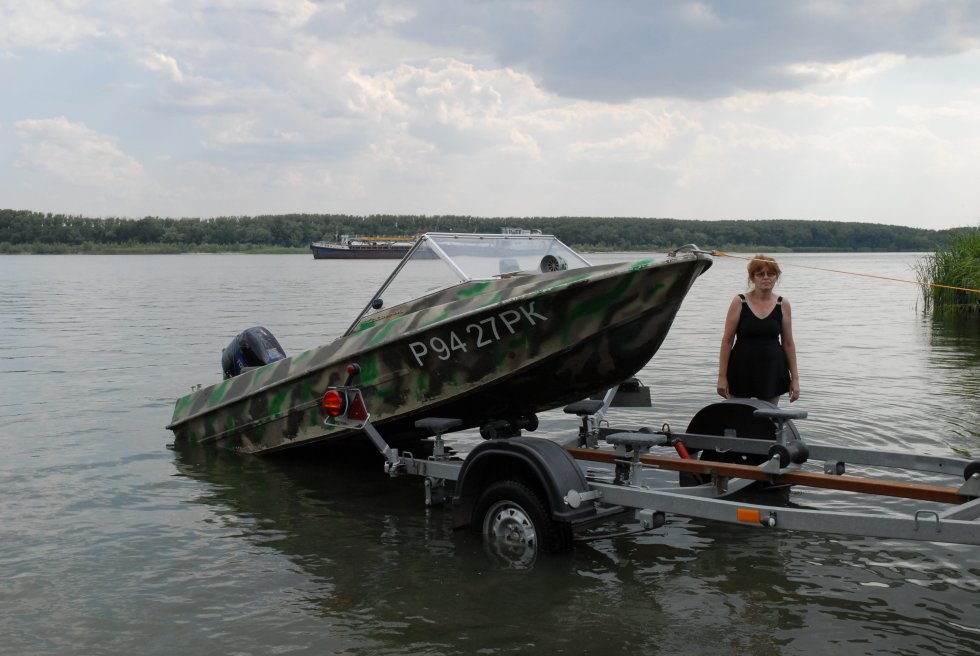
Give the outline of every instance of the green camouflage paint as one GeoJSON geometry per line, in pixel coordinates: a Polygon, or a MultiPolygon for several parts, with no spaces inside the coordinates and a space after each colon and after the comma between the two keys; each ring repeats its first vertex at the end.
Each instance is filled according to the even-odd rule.
{"type": "Polygon", "coordinates": [[[467,429],[497,418],[516,418],[559,406],[613,386],[640,370],[659,348],[692,281],[712,264],[705,256],[685,255],[663,261],[648,260],[468,282],[389,308],[359,323],[354,332],[338,340],[195,391],[177,400],[169,427],[178,441],[197,442],[250,453],[261,453],[340,439],[362,439],[360,433],[326,419],[319,401],[327,387],[342,385],[347,377],[346,366],[353,361],[362,367],[357,383],[376,427],[391,442],[425,435],[413,427],[414,420],[426,416],[459,416],[467,429]]]}

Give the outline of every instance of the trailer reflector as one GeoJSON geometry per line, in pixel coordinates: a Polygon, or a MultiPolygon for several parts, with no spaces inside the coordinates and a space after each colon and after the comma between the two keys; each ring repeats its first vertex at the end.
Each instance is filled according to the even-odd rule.
{"type": "Polygon", "coordinates": [[[739,522],[752,523],[762,523],[762,518],[759,510],[743,508],[739,508],[737,511],[737,519],[739,522]]]}
{"type": "Polygon", "coordinates": [[[360,391],[355,389],[353,392],[353,397],[350,401],[346,419],[358,421],[366,421],[369,416],[360,391]]]}

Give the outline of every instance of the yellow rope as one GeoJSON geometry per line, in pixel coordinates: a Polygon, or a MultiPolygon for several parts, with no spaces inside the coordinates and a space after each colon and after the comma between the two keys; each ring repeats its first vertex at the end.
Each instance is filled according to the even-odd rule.
{"type": "MultiPolygon", "coordinates": [[[[787,262],[784,261],[779,264],[802,268],[865,277],[917,285],[927,287],[933,287],[949,289],[974,293],[980,293],[980,290],[976,289],[946,285],[905,279],[879,275],[834,269],[817,267],[787,262]]],[[[750,261],[756,260],[757,258],[733,255],[720,250],[714,250],[709,253],[714,256],[728,257],[750,261]]]]}

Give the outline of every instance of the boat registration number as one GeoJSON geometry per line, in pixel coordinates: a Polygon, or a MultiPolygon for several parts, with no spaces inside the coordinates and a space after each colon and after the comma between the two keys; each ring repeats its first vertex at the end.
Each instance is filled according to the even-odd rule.
{"type": "Polygon", "coordinates": [[[426,340],[411,342],[409,347],[419,366],[423,366],[426,359],[434,357],[444,361],[450,359],[456,351],[468,352],[469,348],[480,349],[499,341],[503,337],[515,334],[522,324],[536,325],[540,321],[547,321],[548,317],[534,310],[533,301],[525,305],[519,306],[468,324],[461,331],[451,330],[445,336],[434,336],[426,340]]]}

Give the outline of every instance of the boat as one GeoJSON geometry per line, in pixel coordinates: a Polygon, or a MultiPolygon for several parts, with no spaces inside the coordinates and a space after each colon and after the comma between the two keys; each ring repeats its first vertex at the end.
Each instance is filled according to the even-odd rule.
{"type": "Polygon", "coordinates": [[[637,373],[656,354],[693,282],[712,265],[711,255],[691,246],[659,258],[595,265],[551,235],[428,233],[421,236],[347,329],[334,341],[288,357],[270,332],[258,326],[239,334],[222,353],[224,380],[195,390],[177,400],[169,426],[177,443],[203,444],[248,453],[262,454],[366,439],[360,429],[333,420],[325,409],[326,391],[354,377],[374,426],[391,445],[424,438],[429,434],[415,422],[433,416],[455,418],[461,428],[479,428],[485,437],[510,435],[537,428],[537,414],[617,386],[637,373]]]}
{"type": "Polygon", "coordinates": [[[342,235],[337,242],[319,241],[309,244],[315,260],[316,259],[400,259],[406,255],[416,241],[418,237],[395,237],[342,235]]]}

